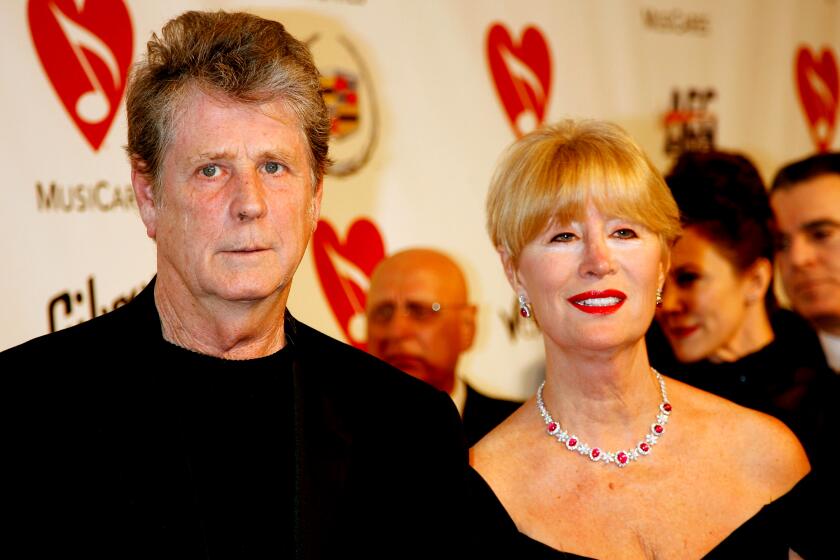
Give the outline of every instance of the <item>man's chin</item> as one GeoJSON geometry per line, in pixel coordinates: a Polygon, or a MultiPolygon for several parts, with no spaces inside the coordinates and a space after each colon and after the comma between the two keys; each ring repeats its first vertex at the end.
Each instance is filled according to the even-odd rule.
{"type": "Polygon", "coordinates": [[[391,365],[423,381],[429,382],[428,367],[425,360],[411,356],[396,356],[386,358],[386,361],[391,365]]]}

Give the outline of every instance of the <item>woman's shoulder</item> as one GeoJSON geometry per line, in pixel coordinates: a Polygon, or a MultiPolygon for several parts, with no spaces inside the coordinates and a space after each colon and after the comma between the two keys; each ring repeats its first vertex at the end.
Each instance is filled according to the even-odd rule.
{"type": "Polygon", "coordinates": [[[786,425],[775,417],[739,405],[728,400],[677,381],[671,380],[668,385],[672,400],[680,403],[680,409],[685,410],[689,418],[709,439],[710,446],[720,448],[722,452],[730,456],[730,464],[737,470],[734,474],[738,474],[761,485],[771,500],[784,494],[806,475],[810,468],[807,457],[798,439],[786,425]]]}

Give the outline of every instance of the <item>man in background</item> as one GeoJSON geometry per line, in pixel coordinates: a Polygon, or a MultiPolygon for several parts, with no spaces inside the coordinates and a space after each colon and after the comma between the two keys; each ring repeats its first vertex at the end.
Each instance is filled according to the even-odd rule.
{"type": "Polygon", "coordinates": [[[794,309],[811,323],[817,331],[828,363],[835,372],[840,373],[840,152],[815,155],[789,164],[779,171],[771,186],[771,202],[779,230],[778,261],[785,290],[794,309]]]}
{"type": "Polygon", "coordinates": [[[450,395],[461,414],[468,443],[472,445],[511,414],[521,403],[487,397],[466,384],[456,373],[459,358],[473,343],[476,327],[476,306],[469,303],[467,285],[463,272],[451,258],[439,251],[418,248],[401,251],[383,260],[372,273],[367,303],[368,350],[375,356],[450,395]]]}

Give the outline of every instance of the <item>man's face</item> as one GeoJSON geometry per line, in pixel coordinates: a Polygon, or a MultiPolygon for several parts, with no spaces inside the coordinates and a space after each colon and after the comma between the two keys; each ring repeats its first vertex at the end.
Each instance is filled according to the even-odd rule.
{"type": "MultiPolygon", "coordinates": [[[[253,302],[275,297],[285,304],[293,275],[301,259],[319,215],[321,188],[313,189],[305,139],[296,118],[279,102],[256,105],[247,105],[195,90],[183,100],[173,139],[164,157],[161,170],[161,195],[158,204],[141,204],[141,213],[149,235],[157,241],[159,281],[175,287],[177,293],[195,301],[210,305],[220,302],[253,302]]],[[[134,182],[147,180],[134,172],[134,182]]]]}
{"type": "Polygon", "coordinates": [[[452,390],[457,362],[461,353],[471,345],[474,332],[474,308],[466,303],[463,282],[450,281],[452,276],[437,263],[398,257],[383,264],[372,279],[367,302],[368,349],[373,355],[447,393],[452,390]]]}
{"type": "Polygon", "coordinates": [[[771,201],[781,235],[778,260],[785,288],[795,310],[820,328],[831,332],[840,333],[840,174],[825,174],[783,190],[772,192],[771,201]]]}

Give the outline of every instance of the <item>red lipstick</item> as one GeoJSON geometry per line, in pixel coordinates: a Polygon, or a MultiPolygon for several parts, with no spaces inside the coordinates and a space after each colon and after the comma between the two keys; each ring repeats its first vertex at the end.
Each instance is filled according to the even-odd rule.
{"type": "Polygon", "coordinates": [[[575,308],[589,314],[610,314],[616,312],[623,304],[627,296],[623,292],[616,290],[605,290],[603,291],[590,291],[578,294],[567,299],[575,308]]]}

